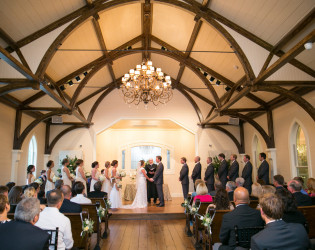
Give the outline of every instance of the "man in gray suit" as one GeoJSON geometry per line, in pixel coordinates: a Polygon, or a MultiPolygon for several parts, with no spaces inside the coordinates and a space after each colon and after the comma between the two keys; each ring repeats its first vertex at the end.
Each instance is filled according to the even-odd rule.
{"type": "Polygon", "coordinates": [[[245,155],[243,159],[243,160],[245,163],[244,170],[243,168],[242,175],[242,179],[243,177],[245,181],[243,186],[248,190],[249,194],[251,194],[251,187],[253,183],[252,180],[252,169],[253,169],[252,165],[250,161],[250,157],[249,155],[245,155]]]}
{"type": "Polygon", "coordinates": [[[239,163],[235,160],[237,159],[237,155],[236,154],[232,154],[230,157],[231,163],[231,165],[229,169],[227,178],[230,182],[231,181],[235,182],[236,178],[240,177],[239,176],[239,163]]]}
{"type": "Polygon", "coordinates": [[[157,167],[156,171],[154,175],[150,180],[156,184],[156,186],[160,203],[155,206],[161,207],[164,207],[164,202],[163,185],[163,177],[164,167],[161,161],[162,159],[162,157],[160,156],[156,156],[157,167]]]}
{"type": "Polygon", "coordinates": [[[222,184],[223,187],[225,187],[228,180],[227,179],[228,171],[228,167],[227,163],[225,159],[225,155],[222,153],[221,152],[218,156],[218,157],[220,161],[221,162],[219,167],[218,170],[218,175],[219,179],[222,184]]]}
{"type": "Polygon", "coordinates": [[[212,157],[207,157],[207,163],[208,165],[205,173],[205,177],[204,179],[206,183],[208,190],[209,194],[212,191],[214,191],[214,165],[212,163],[212,157]]]}
{"type": "Polygon", "coordinates": [[[184,199],[187,199],[189,187],[189,177],[188,179],[189,169],[187,163],[186,164],[187,159],[184,157],[181,158],[182,169],[181,168],[180,174],[179,181],[181,181],[183,193],[184,199]]]}
{"type": "Polygon", "coordinates": [[[198,156],[196,156],[194,160],[196,164],[193,170],[191,178],[193,179],[194,187],[195,192],[196,190],[195,186],[195,182],[197,179],[201,179],[201,167],[202,169],[200,162],[200,157],[198,156]]]}
{"type": "Polygon", "coordinates": [[[258,170],[257,180],[260,179],[264,180],[265,184],[265,185],[269,185],[269,165],[267,161],[266,160],[266,154],[262,152],[262,153],[259,154],[259,159],[261,162],[261,164],[258,170]]]}

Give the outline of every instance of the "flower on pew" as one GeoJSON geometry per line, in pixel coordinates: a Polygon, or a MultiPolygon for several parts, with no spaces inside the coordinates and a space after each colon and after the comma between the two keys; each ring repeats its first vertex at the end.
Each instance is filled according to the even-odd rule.
{"type": "Polygon", "coordinates": [[[212,222],[212,217],[211,219],[209,214],[204,215],[206,216],[200,216],[200,218],[199,218],[202,222],[202,223],[205,227],[209,227],[210,226],[212,222]]]}
{"type": "Polygon", "coordinates": [[[189,210],[191,215],[196,215],[198,212],[200,206],[192,205],[194,206],[189,206],[189,210]]]}
{"type": "Polygon", "coordinates": [[[110,200],[105,200],[105,205],[106,209],[110,209],[111,208],[111,204],[110,200]]]}
{"type": "Polygon", "coordinates": [[[53,176],[52,180],[54,183],[61,178],[59,178],[59,177],[55,175],[56,176],[53,176]]]}
{"type": "Polygon", "coordinates": [[[180,205],[185,208],[185,214],[188,210],[189,213],[189,209],[190,199],[186,199],[183,201],[185,202],[180,205]]]}
{"type": "Polygon", "coordinates": [[[105,217],[106,211],[106,209],[101,206],[97,209],[97,213],[100,219],[103,219],[101,218],[105,217]]]}
{"type": "Polygon", "coordinates": [[[100,175],[102,176],[99,176],[99,179],[102,183],[104,181],[106,177],[104,175],[100,175]]]}
{"type": "Polygon", "coordinates": [[[83,221],[82,228],[81,237],[84,238],[86,234],[87,235],[91,235],[93,233],[94,229],[94,221],[90,219],[86,219],[83,221]]]}
{"type": "Polygon", "coordinates": [[[34,181],[34,182],[39,184],[40,185],[44,184],[43,183],[42,179],[39,178],[34,181]]]}

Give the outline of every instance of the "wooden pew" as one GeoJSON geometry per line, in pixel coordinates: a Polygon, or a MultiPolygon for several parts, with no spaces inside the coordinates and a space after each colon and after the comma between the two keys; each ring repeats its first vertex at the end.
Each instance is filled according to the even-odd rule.
{"type": "MultiPolygon", "coordinates": [[[[194,216],[193,231],[194,231],[195,245],[196,248],[200,248],[201,246],[199,242],[200,241],[199,232],[199,231],[203,232],[204,230],[204,226],[202,225],[202,221],[200,220],[198,216],[194,216]]],[[[195,203],[198,207],[200,203],[199,211],[198,209],[198,214],[203,216],[206,214],[208,206],[213,203],[211,202],[200,202],[200,201],[198,198],[195,202],[195,203]]]]}
{"type": "MultiPolygon", "coordinates": [[[[189,212],[185,211],[186,215],[186,226],[185,231],[187,235],[188,237],[189,235],[189,237],[193,235],[190,228],[190,221],[192,221],[192,216],[189,212]]],[[[192,196],[191,198],[191,194],[188,194],[188,195],[187,199],[189,200],[190,199],[189,205],[192,205],[193,201],[192,196]]]]}
{"type": "MultiPolygon", "coordinates": [[[[256,209],[259,203],[259,201],[257,200],[250,200],[250,202],[249,206],[254,209],[256,209]]],[[[232,201],[231,203],[234,207],[235,209],[235,203],[232,201]]]]}
{"type": "MultiPolygon", "coordinates": [[[[102,238],[107,238],[107,237],[109,233],[109,225],[108,227],[109,222],[109,218],[111,215],[111,214],[107,212],[105,215],[105,216],[100,223],[103,222],[105,223],[105,228],[104,232],[102,236],[102,238]]],[[[92,204],[97,204],[95,203],[99,202],[103,209],[104,207],[105,209],[105,204],[107,200],[107,195],[106,195],[102,198],[90,198],[90,199],[92,202],[92,204]]]]}
{"type": "Polygon", "coordinates": [[[315,206],[305,206],[301,207],[297,207],[299,208],[297,209],[303,213],[305,217],[307,222],[307,226],[309,231],[308,230],[308,235],[310,239],[315,238],[315,206]]]}
{"type": "MultiPolygon", "coordinates": [[[[205,234],[206,244],[206,249],[208,250],[212,250],[212,247],[214,243],[216,243],[220,242],[219,236],[222,222],[223,215],[231,211],[229,210],[217,210],[215,211],[215,215],[214,217],[211,225],[211,229],[212,235],[210,235],[210,233],[206,227],[206,229],[205,234]]],[[[212,214],[209,215],[212,216],[212,214]]]]}

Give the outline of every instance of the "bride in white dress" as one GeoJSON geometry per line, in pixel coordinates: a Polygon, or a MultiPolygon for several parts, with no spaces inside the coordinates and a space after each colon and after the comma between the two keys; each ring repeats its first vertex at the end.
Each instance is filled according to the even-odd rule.
{"type": "Polygon", "coordinates": [[[123,206],[124,210],[125,209],[143,208],[147,207],[147,193],[146,180],[149,180],[149,178],[145,169],[144,170],[145,164],[145,163],[142,159],[139,163],[140,167],[139,165],[137,172],[137,177],[136,186],[137,190],[135,198],[132,204],[131,205],[123,206]]]}

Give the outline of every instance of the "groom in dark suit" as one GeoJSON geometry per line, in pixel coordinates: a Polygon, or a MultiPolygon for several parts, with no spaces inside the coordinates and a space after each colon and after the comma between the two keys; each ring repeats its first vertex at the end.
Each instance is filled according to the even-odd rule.
{"type": "Polygon", "coordinates": [[[187,163],[186,164],[187,159],[184,157],[181,158],[182,169],[181,168],[180,174],[179,181],[181,181],[183,193],[184,199],[187,199],[189,188],[189,177],[188,179],[189,169],[187,163]]]}
{"type": "Polygon", "coordinates": [[[214,166],[212,162],[212,157],[208,157],[207,159],[207,163],[208,165],[206,170],[204,179],[206,183],[208,190],[209,194],[212,191],[214,191],[214,166]]]}
{"type": "Polygon", "coordinates": [[[154,175],[150,180],[156,184],[156,186],[160,203],[156,205],[159,207],[164,207],[164,202],[163,185],[163,177],[164,167],[161,161],[162,159],[162,157],[160,156],[156,156],[156,161],[158,165],[156,171],[154,175]]]}

